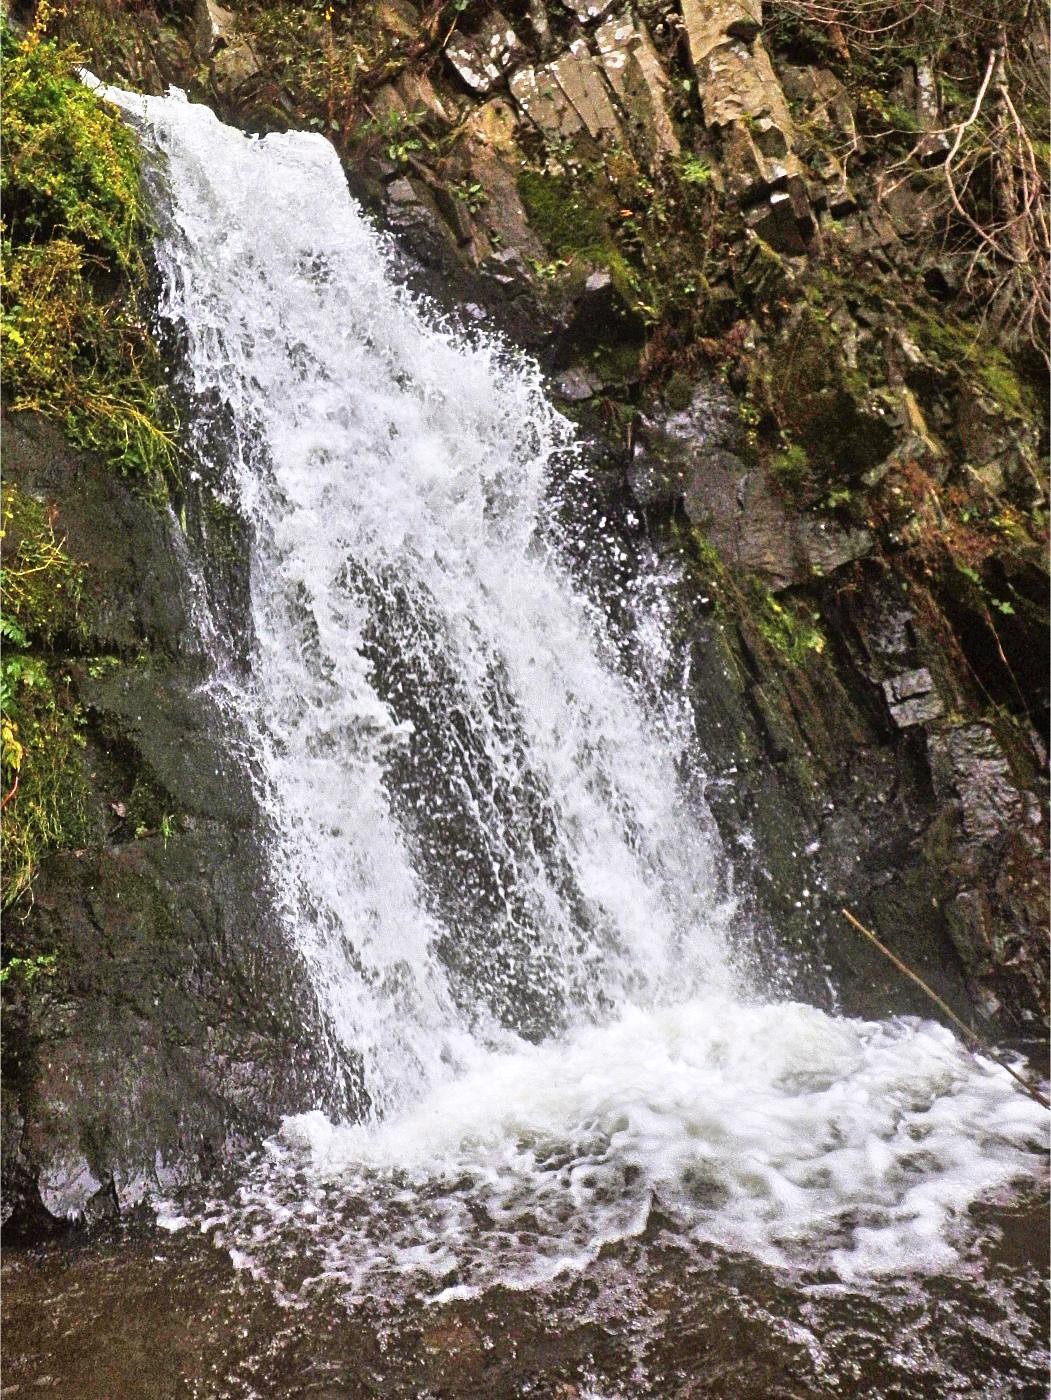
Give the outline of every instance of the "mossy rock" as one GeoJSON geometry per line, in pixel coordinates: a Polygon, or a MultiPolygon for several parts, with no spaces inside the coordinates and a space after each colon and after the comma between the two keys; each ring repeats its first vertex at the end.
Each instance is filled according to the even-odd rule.
{"type": "Polygon", "coordinates": [[[804,304],[781,332],[776,343],[752,364],[753,398],[768,411],[779,428],[788,435],[813,466],[828,478],[857,477],[884,460],[895,443],[895,426],[878,410],[862,374],[847,365],[836,336],[826,321],[804,304]]]}

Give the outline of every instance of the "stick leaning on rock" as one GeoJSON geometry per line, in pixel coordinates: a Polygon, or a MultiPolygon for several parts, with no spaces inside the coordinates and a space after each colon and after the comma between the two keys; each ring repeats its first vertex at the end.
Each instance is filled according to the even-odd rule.
{"type": "Polygon", "coordinates": [[[1051,1109],[1051,1101],[1002,1058],[1000,1054],[956,1015],[943,999],[934,992],[932,988],[844,907],[841,912],[850,925],[870,942],[905,976],[915,983],[965,1037],[972,1047],[976,1047],[1000,1065],[1021,1087],[1026,1093],[1045,1108],[1051,1109]]]}

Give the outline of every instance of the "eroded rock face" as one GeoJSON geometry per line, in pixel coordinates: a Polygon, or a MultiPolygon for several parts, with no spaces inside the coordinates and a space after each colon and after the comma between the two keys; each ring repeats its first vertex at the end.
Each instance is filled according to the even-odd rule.
{"type": "Polygon", "coordinates": [[[594,139],[613,140],[620,133],[620,123],[601,69],[583,40],[575,40],[566,55],[552,63],[536,69],[528,68],[518,71],[510,80],[511,93],[524,114],[540,131],[565,139],[584,131],[594,139]]]}
{"type": "Polygon", "coordinates": [[[652,168],[663,155],[677,156],[680,151],[680,142],[669,113],[669,81],[643,22],[626,10],[602,23],[596,30],[596,43],[606,78],[624,111],[633,142],[641,150],[648,165],[652,168]]]}
{"type": "Polygon", "coordinates": [[[521,67],[510,78],[510,91],[522,114],[546,137],[565,141],[582,134],[604,145],[625,141],[638,153],[647,167],[654,170],[664,156],[677,156],[681,146],[670,111],[670,81],[644,22],[628,7],[609,15],[610,4],[579,6],[589,24],[599,20],[588,37],[572,38],[561,56],[543,65],[521,67]]]}
{"type": "Polygon", "coordinates": [[[516,33],[509,20],[497,9],[489,13],[482,28],[472,35],[453,37],[444,49],[448,60],[466,86],[475,94],[486,95],[503,83],[507,74],[521,54],[522,47],[516,33]]]}
{"type": "MultiPolygon", "coordinates": [[[[281,1113],[308,1106],[325,1089],[309,1053],[320,1027],[309,984],[274,915],[259,848],[256,807],[246,776],[231,759],[224,723],[200,689],[210,670],[191,615],[184,552],[172,516],[136,496],[105,467],[70,451],[55,427],[24,415],[4,422],[5,475],[22,489],[52,503],[69,554],[85,565],[84,640],[66,663],[86,719],[84,762],[93,835],[86,848],[45,857],[33,881],[33,900],[4,919],[8,954],[54,954],[55,972],[25,985],[13,978],[4,989],[4,1213],[16,1230],[41,1231],[50,1217],[96,1218],[136,1203],[146,1191],[196,1177],[234,1145],[274,1126],[281,1113]]],[[[238,591],[225,589],[223,605],[236,610],[238,591]]]]}
{"type": "Polygon", "coordinates": [[[229,97],[248,80],[259,75],[261,71],[260,64],[234,12],[212,0],[197,0],[194,13],[196,55],[200,61],[208,64],[212,79],[218,89],[229,97]]]}
{"type": "Polygon", "coordinates": [[[688,407],[651,424],[630,473],[636,494],[645,504],[680,502],[690,523],[702,530],[724,559],[748,574],[755,574],[775,593],[818,576],[827,576],[870,552],[874,542],[866,530],[844,528],[831,519],[803,513],[789,503],[761,467],[746,464],[739,455],[741,432],[734,402],[716,382],[702,381],[695,389],[688,407]]]}
{"type": "Polygon", "coordinates": [[[698,0],[682,0],[682,13],[705,122],[719,137],[729,190],[754,211],[750,222],[772,246],[787,252],[802,252],[812,227],[802,168],[794,149],[794,127],[783,90],[760,37],[761,7],[757,0],[721,0],[714,5],[701,5],[698,0]]]}

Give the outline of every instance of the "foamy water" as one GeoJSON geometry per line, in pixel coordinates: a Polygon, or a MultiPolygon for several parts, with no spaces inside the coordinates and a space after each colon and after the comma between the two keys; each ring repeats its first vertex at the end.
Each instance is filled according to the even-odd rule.
{"type": "Polygon", "coordinates": [[[1033,1150],[1046,1135],[1046,1111],[1014,1090],[1002,1067],[968,1056],[949,1032],[929,1022],[840,1020],[800,1004],[744,1006],[721,999],[704,999],[654,1011],[633,1010],[611,1025],[585,1028],[566,1039],[489,1055],[402,1115],[378,1126],[335,1126],[318,1112],[288,1119],[219,1226],[224,1238],[236,1240],[242,1263],[265,1269],[274,1238],[298,1239],[307,1274],[303,1291],[337,1282],[353,1297],[409,1291],[439,1298],[477,1291],[498,1281],[526,1287],[589,1264],[603,1244],[640,1235],[655,1221],[700,1241],[751,1254],[773,1266],[833,1269],[845,1281],[950,1268],[966,1238],[967,1207],[1034,1170],[1033,1150]]]}

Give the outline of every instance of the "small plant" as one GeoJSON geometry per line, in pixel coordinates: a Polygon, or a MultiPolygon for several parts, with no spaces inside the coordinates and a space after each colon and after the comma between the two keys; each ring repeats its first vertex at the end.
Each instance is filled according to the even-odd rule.
{"type": "Polygon", "coordinates": [[[132,133],[116,114],[102,104],[71,72],[76,56],[41,38],[34,29],[19,44],[5,27],[0,42],[4,64],[4,95],[2,130],[5,155],[2,187],[6,228],[17,243],[40,242],[59,235],[76,243],[80,248],[126,268],[133,259],[140,230],[138,152],[132,133]]]}
{"type": "Polygon", "coordinates": [[[955,568],[971,583],[981,596],[982,601],[1003,615],[1008,616],[1014,615],[1015,609],[1009,601],[1000,599],[994,596],[989,592],[979,574],[976,570],[957,559],[955,568]]]}
{"type": "Polygon", "coordinates": [[[476,181],[465,181],[451,187],[455,197],[467,207],[469,213],[475,214],[488,202],[488,198],[482,186],[476,181]]]}
{"type": "Polygon", "coordinates": [[[530,264],[537,276],[544,280],[553,280],[558,277],[561,272],[571,265],[567,259],[557,259],[547,262],[531,259],[530,264]]]}
{"type": "Polygon", "coordinates": [[[56,969],[57,954],[37,954],[29,957],[12,957],[0,969],[0,985],[5,985],[13,979],[22,983],[28,989],[38,976],[53,976],[56,969]]]}
{"type": "Polygon", "coordinates": [[[682,180],[687,184],[703,188],[711,183],[713,176],[713,171],[709,162],[702,157],[689,155],[683,158],[681,169],[682,180]]]}
{"type": "Polygon", "coordinates": [[[426,114],[422,112],[403,112],[392,110],[381,117],[370,119],[361,129],[364,135],[376,135],[383,141],[388,158],[399,166],[404,166],[415,152],[423,150],[428,143],[420,127],[426,114]]]}
{"type": "Polygon", "coordinates": [[[86,662],[85,667],[88,677],[92,679],[99,679],[119,668],[121,664],[121,658],[112,655],[89,658],[86,662]]]}

